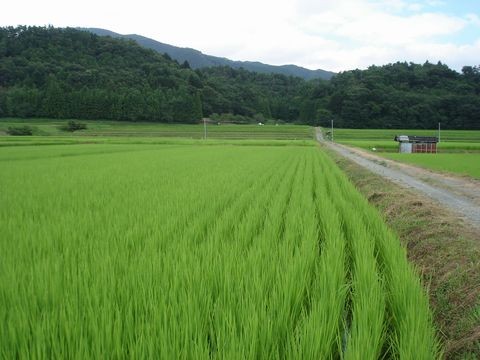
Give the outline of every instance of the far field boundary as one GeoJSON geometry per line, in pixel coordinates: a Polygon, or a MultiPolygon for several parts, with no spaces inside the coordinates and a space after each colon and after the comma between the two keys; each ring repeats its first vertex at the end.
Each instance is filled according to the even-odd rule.
{"type": "Polygon", "coordinates": [[[461,216],[476,227],[480,229],[480,206],[475,196],[473,187],[471,196],[467,197],[456,193],[440,185],[426,183],[425,181],[420,180],[418,176],[413,176],[411,172],[408,175],[406,172],[389,167],[389,164],[396,163],[373,155],[368,154],[368,157],[360,151],[357,151],[346,146],[325,141],[320,128],[316,128],[316,138],[320,143],[324,144],[336,152],[363,167],[395,183],[408,188],[412,188],[420,192],[461,216]]]}

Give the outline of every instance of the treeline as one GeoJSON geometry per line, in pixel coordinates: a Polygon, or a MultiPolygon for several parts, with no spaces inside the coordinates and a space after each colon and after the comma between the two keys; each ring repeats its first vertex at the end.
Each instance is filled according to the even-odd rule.
{"type": "Polygon", "coordinates": [[[179,64],[168,56],[141,47],[132,41],[103,37],[74,29],[59,29],[51,27],[0,27],[0,116],[99,119],[192,123],[206,116],[231,119],[242,122],[272,119],[315,125],[327,125],[333,119],[338,127],[415,128],[433,128],[440,121],[445,128],[480,129],[480,67],[464,67],[461,74],[442,64],[426,64],[398,63],[379,67],[373,66],[363,71],[357,70],[340,73],[330,81],[315,80],[309,81],[277,74],[261,74],[222,66],[192,71],[187,62],[179,64]]]}

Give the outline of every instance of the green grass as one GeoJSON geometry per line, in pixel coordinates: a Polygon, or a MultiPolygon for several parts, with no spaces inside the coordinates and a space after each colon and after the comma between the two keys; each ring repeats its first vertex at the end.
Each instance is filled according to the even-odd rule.
{"type": "Polygon", "coordinates": [[[415,165],[430,169],[470,176],[475,178],[480,179],[480,154],[471,153],[453,154],[437,154],[432,156],[431,154],[401,154],[398,153],[394,154],[384,154],[382,155],[390,159],[415,165]]]}
{"type": "Polygon", "coordinates": [[[251,143],[206,145],[199,143],[144,144],[88,144],[0,147],[0,234],[0,358],[183,358],[208,359],[323,358],[376,359],[380,357],[437,359],[439,352],[427,297],[396,236],[386,226],[380,216],[355,189],[333,162],[317,146],[255,146],[251,143]]]}
{"type": "MultiPolygon", "coordinates": [[[[111,137],[163,137],[199,139],[204,138],[204,128],[203,124],[186,125],[178,124],[145,123],[114,121],[79,121],[87,125],[87,129],[70,133],[60,130],[61,126],[66,124],[67,120],[38,119],[13,119],[5,118],[0,120],[0,133],[5,132],[10,126],[31,126],[34,130],[32,135],[41,136],[55,136],[76,137],[85,136],[90,137],[94,136],[111,137]]],[[[237,125],[208,123],[207,128],[207,137],[211,139],[250,139],[309,140],[313,139],[313,130],[310,126],[292,125],[237,125]]]]}

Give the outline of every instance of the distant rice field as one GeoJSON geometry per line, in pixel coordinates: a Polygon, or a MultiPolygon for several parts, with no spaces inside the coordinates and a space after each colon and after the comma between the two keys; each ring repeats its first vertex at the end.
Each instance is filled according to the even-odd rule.
{"type": "MultiPolygon", "coordinates": [[[[137,123],[121,121],[80,121],[87,125],[87,129],[71,133],[66,132],[61,130],[61,126],[65,124],[68,120],[39,119],[35,120],[7,119],[0,119],[0,132],[5,131],[11,126],[29,126],[34,130],[32,135],[41,136],[92,137],[100,136],[105,137],[152,137],[201,139],[205,136],[203,124],[173,124],[151,123],[137,123]]],[[[242,125],[207,123],[207,139],[240,139],[293,140],[313,140],[313,127],[298,125],[242,125]]]]}

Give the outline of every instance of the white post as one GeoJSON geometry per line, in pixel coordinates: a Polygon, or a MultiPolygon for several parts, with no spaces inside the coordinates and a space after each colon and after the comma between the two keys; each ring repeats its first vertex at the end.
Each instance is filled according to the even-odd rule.
{"type": "Polygon", "coordinates": [[[331,121],[331,139],[332,143],[334,141],[334,137],[333,124],[333,118],[331,121]]]}
{"type": "Polygon", "coordinates": [[[204,126],[204,138],[206,141],[207,137],[207,131],[206,122],[206,118],[203,118],[204,126]]]}
{"type": "Polygon", "coordinates": [[[440,143],[441,124],[439,121],[438,126],[438,143],[440,143]]]}

